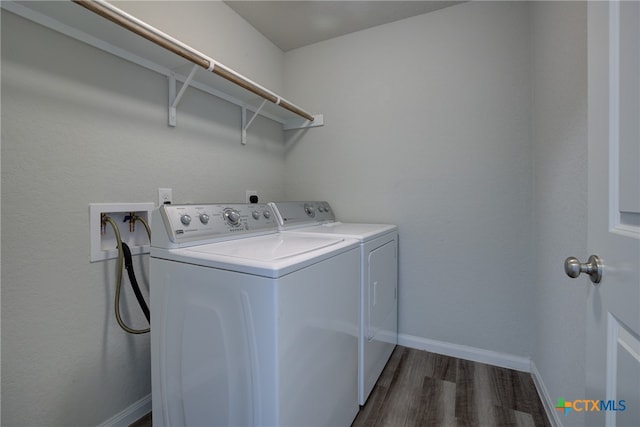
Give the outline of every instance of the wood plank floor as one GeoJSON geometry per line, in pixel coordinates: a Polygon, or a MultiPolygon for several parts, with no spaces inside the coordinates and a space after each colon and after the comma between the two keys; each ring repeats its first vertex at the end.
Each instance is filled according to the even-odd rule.
{"type": "Polygon", "coordinates": [[[360,410],[351,427],[362,427],[465,426],[550,426],[530,374],[413,349],[397,346],[366,403],[360,410]]]}
{"type": "MultiPolygon", "coordinates": [[[[351,427],[426,427],[433,426],[456,427],[471,426],[476,427],[550,427],[530,374],[399,346],[392,355],[365,405],[360,410],[351,427]]],[[[151,427],[151,414],[130,425],[137,427],[151,427]]]]}

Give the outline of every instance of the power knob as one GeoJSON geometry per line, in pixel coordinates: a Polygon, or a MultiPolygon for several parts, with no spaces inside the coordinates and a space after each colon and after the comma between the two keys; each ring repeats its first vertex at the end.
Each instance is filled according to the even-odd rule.
{"type": "Polygon", "coordinates": [[[230,208],[224,210],[223,215],[226,222],[232,225],[238,225],[240,217],[240,213],[237,210],[230,208]]]}
{"type": "Polygon", "coordinates": [[[189,225],[192,219],[191,219],[190,215],[186,214],[183,214],[180,218],[181,223],[184,225],[189,225]]]}
{"type": "Polygon", "coordinates": [[[202,224],[207,224],[209,221],[209,216],[205,213],[201,213],[199,216],[199,218],[202,224]]]}

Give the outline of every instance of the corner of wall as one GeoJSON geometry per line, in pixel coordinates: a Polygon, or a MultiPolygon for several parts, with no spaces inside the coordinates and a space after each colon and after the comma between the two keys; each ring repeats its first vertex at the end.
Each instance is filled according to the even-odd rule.
{"type": "Polygon", "coordinates": [[[555,408],[553,401],[545,385],[541,375],[537,368],[533,359],[531,362],[531,373],[535,387],[541,400],[547,416],[549,420],[554,427],[562,427],[562,423],[555,408]]]}

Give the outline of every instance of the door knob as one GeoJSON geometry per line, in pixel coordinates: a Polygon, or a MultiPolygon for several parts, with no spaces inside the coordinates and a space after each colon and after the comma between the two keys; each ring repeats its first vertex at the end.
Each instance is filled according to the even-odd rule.
{"type": "Polygon", "coordinates": [[[601,281],[603,269],[603,265],[601,259],[596,255],[591,255],[586,263],[581,263],[576,257],[570,257],[565,260],[564,265],[565,274],[572,278],[577,278],[581,273],[585,273],[589,275],[592,282],[597,284],[601,281]]]}

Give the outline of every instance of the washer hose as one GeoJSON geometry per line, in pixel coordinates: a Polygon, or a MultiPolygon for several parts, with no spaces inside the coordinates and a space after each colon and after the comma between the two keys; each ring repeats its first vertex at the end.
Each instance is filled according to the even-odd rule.
{"type": "Polygon", "coordinates": [[[131,286],[137,299],[140,306],[148,322],[150,322],[150,314],[149,309],[140,290],[139,286],[136,279],[133,267],[132,259],[132,255],[129,247],[126,243],[122,242],[122,246],[124,258],[124,266],[127,271],[131,286]]]}
{"type": "MultiPolygon", "coordinates": [[[[150,328],[142,329],[134,329],[125,324],[120,313],[120,296],[121,292],[124,258],[124,253],[123,244],[118,227],[113,219],[105,215],[103,221],[108,222],[113,228],[117,243],[118,253],[116,271],[117,276],[114,306],[115,314],[118,325],[125,331],[132,334],[142,334],[150,332],[150,328]]],[[[142,218],[134,214],[133,220],[142,222],[150,239],[150,229],[147,222],[142,218]]]]}

